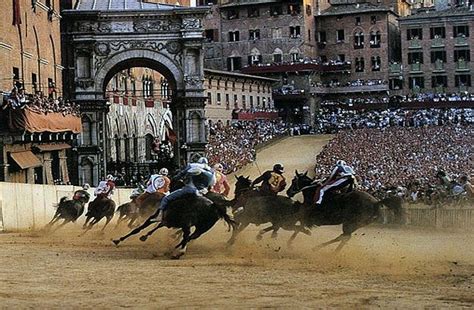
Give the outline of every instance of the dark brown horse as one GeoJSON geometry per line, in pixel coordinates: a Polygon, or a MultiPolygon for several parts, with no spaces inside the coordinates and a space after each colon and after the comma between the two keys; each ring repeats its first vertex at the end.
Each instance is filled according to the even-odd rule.
{"type": "Polygon", "coordinates": [[[304,226],[309,228],[317,226],[332,225],[338,225],[342,224],[343,233],[338,237],[330,241],[321,244],[319,248],[333,243],[340,242],[336,250],[340,250],[347,242],[351,237],[352,233],[358,229],[376,221],[380,214],[380,208],[385,205],[394,212],[396,217],[400,217],[402,209],[402,200],[397,197],[392,197],[381,200],[379,200],[367,193],[357,190],[352,191],[348,193],[342,193],[328,192],[325,196],[322,205],[317,207],[313,204],[313,200],[317,187],[313,182],[314,180],[308,177],[306,173],[300,175],[296,170],[296,175],[293,179],[290,187],[287,191],[288,196],[292,197],[297,193],[301,191],[303,193],[304,201],[303,203],[305,210],[301,219],[304,226]]]}
{"type": "MultiPolygon", "coordinates": [[[[302,226],[297,224],[300,218],[301,206],[297,204],[291,199],[287,197],[279,195],[263,195],[251,187],[252,182],[248,177],[238,176],[235,189],[235,198],[233,201],[234,218],[239,225],[234,231],[231,238],[228,242],[230,245],[234,243],[238,234],[246,228],[250,224],[261,225],[259,224],[271,223],[272,225],[259,231],[257,238],[259,241],[266,232],[272,231],[272,237],[276,238],[278,230],[281,228],[289,231],[293,231],[295,237],[298,232],[302,232],[311,235],[310,231],[302,226]]],[[[289,246],[294,239],[293,235],[288,242],[289,246]]]]}
{"type": "Polygon", "coordinates": [[[84,211],[85,205],[89,200],[89,196],[81,196],[77,199],[69,200],[65,197],[62,197],[59,203],[55,214],[50,222],[46,225],[45,229],[50,230],[54,225],[56,223],[62,219],[64,221],[56,227],[55,230],[59,229],[65,225],[70,222],[74,222],[82,215],[84,211]]]}
{"type": "Polygon", "coordinates": [[[129,202],[121,205],[117,208],[117,212],[119,212],[119,218],[116,227],[120,225],[124,221],[129,220],[128,227],[132,228],[136,222],[143,222],[150,216],[155,213],[157,209],[164,194],[160,193],[148,194],[149,193],[144,193],[139,196],[133,199],[129,202]]]}
{"type": "Polygon", "coordinates": [[[83,226],[85,230],[83,234],[84,234],[89,230],[102,219],[106,217],[106,222],[102,229],[102,232],[112,219],[114,215],[116,205],[114,201],[102,195],[98,195],[93,201],[89,203],[88,210],[86,214],[86,220],[83,226]]]}

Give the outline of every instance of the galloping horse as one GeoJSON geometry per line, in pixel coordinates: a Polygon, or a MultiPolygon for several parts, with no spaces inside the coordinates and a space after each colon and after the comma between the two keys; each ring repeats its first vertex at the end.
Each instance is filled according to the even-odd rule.
{"type": "MultiPolygon", "coordinates": [[[[309,235],[312,233],[302,226],[295,224],[299,221],[301,209],[299,204],[295,204],[291,198],[278,195],[263,196],[257,191],[251,188],[252,181],[247,177],[239,176],[236,183],[235,196],[233,207],[235,220],[239,224],[238,228],[234,230],[232,236],[228,242],[231,246],[235,242],[237,235],[242,231],[250,224],[254,224],[258,225],[268,223],[272,224],[270,227],[260,230],[257,239],[260,240],[265,232],[273,231],[272,236],[274,239],[277,235],[277,231],[281,228],[286,230],[293,231],[295,236],[299,231],[309,235]]],[[[289,244],[293,241],[294,237],[289,240],[289,244]]]]}
{"type": "Polygon", "coordinates": [[[84,211],[85,205],[89,200],[89,196],[81,196],[77,199],[69,200],[65,197],[62,197],[59,203],[55,214],[50,222],[46,225],[45,229],[51,229],[55,223],[62,219],[64,220],[55,230],[59,229],[65,225],[70,222],[74,222],[82,215],[84,211]]]}
{"type": "Polygon", "coordinates": [[[116,205],[114,201],[102,195],[98,195],[90,204],[89,202],[88,211],[86,214],[86,220],[82,228],[85,229],[84,234],[89,230],[103,218],[106,217],[106,222],[102,230],[103,231],[112,219],[114,215],[115,211],[115,207],[116,205]]]}
{"type": "Polygon", "coordinates": [[[342,194],[333,192],[326,193],[325,197],[321,206],[317,207],[313,206],[313,200],[317,187],[313,183],[314,180],[307,176],[307,173],[301,174],[296,171],[296,175],[293,179],[291,185],[287,191],[287,196],[292,197],[297,193],[301,191],[303,193],[305,210],[304,215],[301,219],[305,227],[310,227],[328,225],[338,225],[342,224],[343,233],[337,238],[321,244],[319,248],[333,243],[340,242],[336,250],[339,252],[351,237],[352,233],[358,229],[367,225],[375,221],[378,217],[380,208],[384,205],[394,212],[397,217],[401,216],[402,206],[402,200],[397,197],[392,197],[381,200],[378,200],[368,193],[357,190],[342,194]]]}
{"type": "Polygon", "coordinates": [[[117,208],[117,212],[119,212],[119,218],[116,227],[120,225],[120,223],[128,219],[129,220],[128,227],[132,228],[134,223],[138,220],[144,221],[150,216],[155,213],[164,195],[163,193],[157,193],[151,194],[140,194],[143,195],[147,195],[143,199],[139,196],[133,199],[129,202],[121,205],[117,208]]]}

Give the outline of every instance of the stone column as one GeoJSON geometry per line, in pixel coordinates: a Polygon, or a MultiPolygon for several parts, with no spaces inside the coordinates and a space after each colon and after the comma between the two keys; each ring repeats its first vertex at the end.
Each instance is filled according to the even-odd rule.
{"type": "Polygon", "coordinates": [[[59,153],[59,164],[61,177],[64,183],[67,184],[69,181],[69,175],[67,167],[67,160],[66,151],[64,150],[60,150],[59,153]]]}
{"type": "Polygon", "coordinates": [[[52,163],[51,154],[50,152],[46,152],[44,153],[43,154],[43,172],[45,177],[44,180],[45,181],[44,184],[54,184],[54,181],[52,173],[52,163]]]}
{"type": "Polygon", "coordinates": [[[34,176],[35,172],[34,168],[30,168],[32,167],[28,168],[27,167],[26,175],[27,173],[27,177],[26,180],[28,184],[35,184],[35,180],[34,176]]]}

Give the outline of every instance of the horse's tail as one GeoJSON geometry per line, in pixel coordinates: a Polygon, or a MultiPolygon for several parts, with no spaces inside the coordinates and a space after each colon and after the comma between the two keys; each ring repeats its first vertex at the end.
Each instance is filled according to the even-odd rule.
{"type": "Polygon", "coordinates": [[[402,198],[397,196],[392,196],[394,197],[389,197],[382,200],[378,203],[381,207],[381,205],[385,205],[390,210],[394,212],[395,218],[397,223],[401,223],[402,219],[403,208],[402,207],[403,203],[403,199],[402,198]]]}
{"type": "Polygon", "coordinates": [[[54,209],[55,208],[58,208],[61,204],[67,200],[67,197],[65,196],[61,198],[59,202],[60,203],[57,203],[53,204],[54,209]]]}
{"type": "Polygon", "coordinates": [[[223,219],[228,225],[228,231],[229,231],[236,228],[237,224],[227,213],[227,209],[225,206],[221,206],[214,204],[215,207],[217,211],[217,213],[220,219],[223,219]]]}

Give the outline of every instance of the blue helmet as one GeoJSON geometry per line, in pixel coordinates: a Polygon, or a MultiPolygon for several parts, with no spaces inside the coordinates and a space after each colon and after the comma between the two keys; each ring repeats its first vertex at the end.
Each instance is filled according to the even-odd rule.
{"type": "Polygon", "coordinates": [[[207,166],[208,162],[208,159],[205,157],[200,157],[197,162],[197,163],[202,164],[206,164],[207,166]]]}

